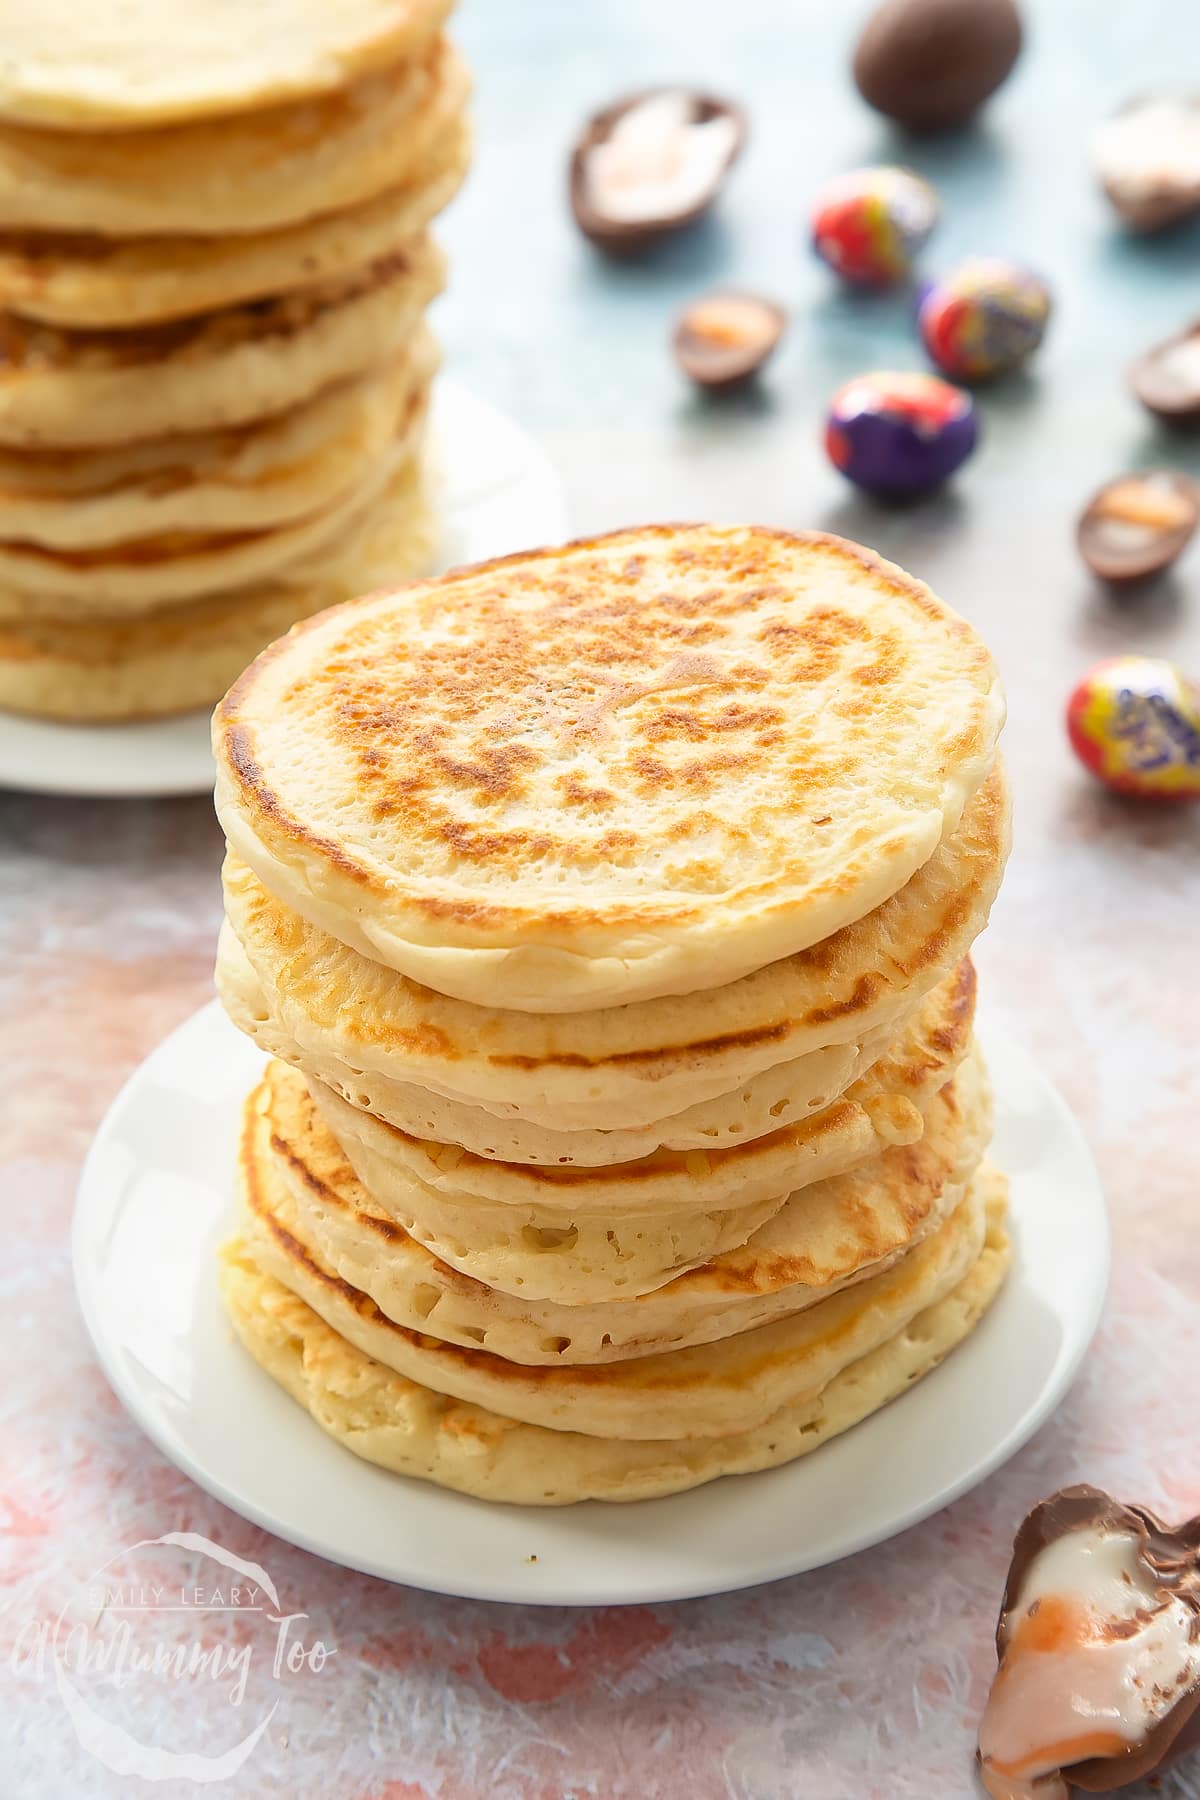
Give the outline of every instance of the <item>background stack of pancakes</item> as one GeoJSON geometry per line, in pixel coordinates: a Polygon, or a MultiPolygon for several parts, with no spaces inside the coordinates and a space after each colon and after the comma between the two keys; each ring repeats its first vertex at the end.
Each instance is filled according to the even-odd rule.
{"type": "Polygon", "coordinates": [[[443,283],[443,261],[426,228],[457,190],[468,161],[465,70],[441,32],[448,0],[361,0],[315,8],[303,0],[271,0],[248,13],[241,0],[131,0],[117,9],[94,0],[18,0],[5,9],[0,114],[0,705],[74,719],[131,718],[211,704],[257,651],[300,615],[427,568],[434,536],[420,477],[421,441],[437,351],[422,316],[443,283]]]}
{"type": "Polygon", "coordinates": [[[247,1104],[242,1150],[243,1234],[222,1253],[225,1298],[248,1349],[335,1437],[374,1462],[484,1496],[535,1503],[642,1498],[797,1457],[868,1414],[927,1371],[971,1330],[999,1286],[1007,1261],[1004,1179],[983,1160],[991,1127],[988,1082],[971,1034],[976,984],[968,954],[998,888],[1008,844],[1007,797],[994,749],[1004,710],[990,658],[966,625],[916,582],[841,540],[745,529],[661,528],[498,563],[340,609],[266,652],[217,709],[218,809],[229,841],[218,985],[233,1020],[276,1057],[247,1104]]]}

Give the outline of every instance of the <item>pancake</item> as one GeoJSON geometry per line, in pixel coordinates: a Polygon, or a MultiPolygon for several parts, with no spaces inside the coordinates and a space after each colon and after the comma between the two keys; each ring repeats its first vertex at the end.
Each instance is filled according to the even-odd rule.
{"type": "Polygon", "coordinates": [[[471,86],[464,63],[443,39],[425,53],[323,97],[261,111],[158,130],[111,131],[83,136],[0,124],[0,228],[100,234],[111,237],[238,234],[272,230],[352,206],[405,183],[419,171],[462,113],[471,86]]]}
{"type": "Polygon", "coordinates": [[[404,350],[388,364],[329,389],[302,405],[266,422],[224,431],[154,439],[123,447],[55,452],[0,450],[0,538],[67,550],[127,543],[175,532],[251,531],[287,523],[319,511],[359,485],[398,436],[401,423],[413,410],[419,415],[439,356],[433,336],[424,325],[404,350]]]}
{"type": "MultiPolygon", "coordinates": [[[[333,1273],[368,1295],[386,1317],[413,1330],[529,1365],[603,1363],[715,1339],[741,1328],[736,1302],[651,1317],[637,1302],[643,1271],[658,1275],[677,1256],[685,1267],[739,1244],[771,1214],[767,1204],[725,1216],[699,1213],[667,1221],[642,1217],[585,1220],[567,1248],[576,1275],[556,1284],[575,1297],[575,1303],[495,1288],[449,1263],[380,1206],[358,1181],[327,1131],[298,1135],[285,1106],[270,1089],[271,1071],[248,1101],[242,1152],[242,1181],[248,1209],[307,1245],[333,1273]],[[595,1274],[595,1301],[579,1297],[589,1291],[579,1270],[595,1274]],[[624,1298],[613,1299],[613,1275],[625,1283],[624,1298]]],[[[566,1233],[529,1227],[492,1208],[476,1240],[481,1261],[497,1256],[506,1231],[524,1248],[537,1286],[534,1237],[542,1237],[542,1261],[551,1266],[566,1233]]]]}
{"type": "MultiPolygon", "coordinates": [[[[858,1044],[833,1045],[753,1075],[734,1093],[720,1094],[665,1119],[622,1130],[582,1127],[559,1131],[523,1117],[490,1110],[358,1066],[362,1059],[350,1048],[353,1065],[322,1049],[319,1036],[300,1027],[303,1042],[290,1034],[282,1020],[288,997],[264,986],[230,924],[226,921],[219,934],[215,977],[217,989],[229,1018],[267,1053],[289,1063],[337,1093],[350,1104],[411,1135],[459,1145],[479,1156],[561,1166],[596,1166],[655,1151],[661,1142],[671,1148],[708,1148],[711,1142],[757,1135],[777,1127],[780,1117],[798,1118],[832,1102],[887,1040],[882,1031],[858,1044]]],[[[266,895],[255,877],[229,853],[224,867],[228,890],[252,881],[257,895],[266,895]]],[[[585,1071],[590,1064],[582,1057],[567,1065],[585,1071]]],[[[529,1084],[519,1079],[514,1088],[524,1094],[529,1084]]],[[[574,1111],[565,1104],[560,1117],[574,1111]]],[[[537,1065],[523,1062],[522,1072],[537,1065]]]]}
{"type": "MultiPolygon", "coordinates": [[[[568,1015],[533,1015],[459,1002],[384,969],[306,922],[275,898],[235,855],[227,858],[223,874],[227,918],[258,979],[242,1005],[236,966],[230,969],[226,938],[218,968],[218,986],[237,1022],[275,1051],[331,1081],[338,1066],[355,1074],[354,1100],[403,1127],[405,1120],[388,1109],[392,1082],[408,1083],[504,1118],[527,1120],[553,1131],[641,1129],[720,1096],[731,1097],[721,1128],[741,1117],[741,1087],[765,1070],[780,1069],[832,1044],[856,1045],[902,1018],[965,955],[984,924],[1002,873],[1009,833],[1007,789],[998,769],[973,797],[959,825],[905,887],[871,915],[812,948],[712,991],[568,1015]]],[[[824,1107],[855,1073],[856,1051],[833,1075],[823,1066],[814,1082],[796,1071],[792,1092],[824,1107]]]]}
{"type": "Polygon", "coordinates": [[[426,239],[339,280],[295,294],[139,331],[68,333],[8,314],[1,317],[4,359],[0,363],[0,443],[67,448],[242,425],[287,410],[333,384],[396,356],[417,327],[422,312],[443,286],[444,258],[426,239]]]}
{"type": "Polygon", "coordinates": [[[536,1166],[595,1167],[652,1154],[658,1149],[701,1150],[754,1138],[777,1128],[781,1117],[799,1120],[818,1108],[832,1104],[849,1085],[851,1074],[865,1072],[888,1039],[882,1032],[860,1044],[835,1046],[754,1076],[732,1094],[719,1095],[661,1121],[625,1131],[584,1128],[559,1132],[519,1117],[506,1118],[421,1087],[348,1067],[333,1057],[298,1045],[273,1015],[270,1000],[228,923],[221,928],[215,974],[217,989],[229,1018],[267,1054],[291,1065],[356,1108],[408,1135],[459,1146],[471,1155],[536,1166]]]}
{"type": "Polygon", "coordinates": [[[470,158],[470,133],[459,120],[407,183],[345,209],[270,232],[214,237],[160,237],[125,239],[28,233],[0,238],[0,306],[65,329],[135,328],[312,287],[369,264],[419,236],[458,192],[470,158]]]}
{"type": "Polygon", "coordinates": [[[770,1195],[718,1212],[701,1199],[691,1212],[580,1212],[487,1201],[410,1181],[382,1192],[350,1177],[342,1148],[306,1108],[296,1076],[275,1064],[268,1107],[281,1171],[301,1209],[321,1209],[312,1230],[351,1258],[383,1264],[396,1260],[397,1227],[451,1267],[517,1299],[551,1301],[580,1311],[579,1354],[609,1331],[615,1342],[678,1342],[680,1330],[716,1336],[794,1311],[885,1265],[934,1228],[976,1166],[991,1130],[991,1097],[980,1063],[973,1057],[929,1104],[923,1137],[916,1145],[889,1145],[835,1176],[815,1180],[786,1196],[770,1195]],[[709,1329],[715,1313],[728,1320],[720,1329],[709,1329]],[[627,1303],[635,1301],[638,1317],[632,1325],[627,1303]],[[603,1312],[616,1302],[619,1321],[603,1312]]]}
{"type": "Polygon", "coordinates": [[[579,1218],[595,1213],[683,1213],[752,1204],[760,1199],[781,1199],[807,1185],[848,1168],[890,1145],[915,1143],[924,1135],[924,1113],[968,1052],[974,1009],[974,978],[969,965],[936,988],[889,1052],[829,1106],[769,1133],[725,1147],[680,1151],[660,1150],[637,1160],[597,1167],[530,1165],[475,1156],[456,1144],[415,1137],[377,1119],[318,1082],[310,1084],[320,1112],[368,1190],[397,1212],[420,1207],[409,1195],[431,1189],[461,1203],[479,1200],[579,1218]]]}
{"type": "MultiPolygon", "coordinates": [[[[876,1303],[895,1329],[866,1349],[876,1331],[860,1289],[773,1330],[768,1345],[787,1367],[787,1348],[810,1373],[839,1364],[817,1393],[799,1394],[759,1425],[736,1413],[739,1429],[726,1435],[631,1441],[529,1425],[431,1389],[398,1373],[372,1353],[391,1346],[398,1330],[319,1270],[293,1263],[287,1272],[321,1302],[321,1313],[258,1263],[254,1248],[237,1239],[221,1252],[221,1286],[235,1329],[250,1354],[337,1441],[380,1466],[493,1501],[549,1506],[588,1499],[633,1501],[681,1491],[716,1477],[771,1468],[806,1454],[904,1392],[967,1337],[998,1292],[1011,1256],[1004,1225],[1005,1180],[990,1170],[978,1186],[987,1213],[984,1249],[950,1290],[896,1323],[907,1311],[901,1292],[915,1299],[917,1263],[902,1264],[890,1280],[895,1291],[890,1305],[878,1294],[876,1303]],[[366,1350],[329,1324],[324,1313],[334,1314],[372,1349],[366,1350]]],[[[717,1359],[708,1354],[704,1374],[689,1371],[692,1394],[717,1359]]],[[[737,1381],[739,1340],[732,1340],[733,1356],[725,1368],[737,1381]]],[[[678,1396],[670,1393],[665,1408],[670,1423],[678,1396]]]]}
{"type": "Polygon", "coordinates": [[[850,1360],[903,1325],[879,1299],[903,1289],[913,1314],[932,1299],[923,1279],[935,1267],[949,1289],[982,1245],[983,1209],[974,1196],[958,1186],[936,1228],[888,1268],[813,1305],[732,1331],[710,1341],[604,1363],[521,1364],[472,1343],[464,1347],[437,1336],[428,1325],[407,1326],[387,1317],[370,1297],[340,1276],[308,1235],[270,1208],[259,1192],[243,1212],[243,1236],[256,1262],[304,1299],[342,1336],[411,1380],[530,1423],[597,1436],[642,1439],[666,1436],[712,1436],[756,1424],[802,1393],[816,1393],[840,1365],[833,1360],[814,1369],[808,1353],[815,1338],[850,1360]],[[835,1303],[840,1329],[830,1334],[826,1309],[835,1303]],[[876,1335],[865,1343],[854,1331],[865,1323],[876,1335]]]}
{"type": "Polygon", "coordinates": [[[501,1347],[501,1353],[522,1361],[607,1360],[641,1346],[641,1327],[626,1308],[610,1323],[590,1315],[593,1303],[642,1292],[743,1242],[779,1208],[775,1198],[738,1208],[662,1216],[604,1215],[585,1217],[576,1225],[558,1216],[497,1205],[446,1202],[430,1194],[420,1221],[408,1216],[410,1229],[362,1186],[295,1073],[274,1062],[247,1105],[242,1171],[250,1170],[260,1206],[307,1242],[340,1274],[364,1287],[389,1315],[415,1328],[442,1331],[442,1311],[457,1304],[466,1343],[477,1342],[498,1317],[518,1321],[528,1354],[501,1347]],[[544,1327],[533,1335],[520,1322],[545,1314],[544,1327]],[[562,1324],[567,1314],[578,1315],[579,1332],[562,1324]],[[509,1291],[486,1284],[498,1272],[509,1291]],[[575,1353],[556,1357],[552,1346],[570,1349],[575,1353]]]}
{"type": "Polygon", "coordinates": [[[178,603],[242,588],[254,581],[288,577],[289,568],[321,554],[330,544],[338,542],[378,501],[397,471],[411,464],[423,437],[426,409],[425,395],[415,396],[391,443],[376,457],[350,491],[314,513],[272,530],[231,533],[176,532],[155,538],[71,552],[0,542],[0,620],[115,620],[147,614],[178,603]]]}
{"type": "Polygon", "coordinates": [[[100,0],[5,0],[4,55],[0,68],[0,117],[78,131],[101,130],[252,110],[337,88],[361,74],[413,54],[440,26],[449,10],[449,0],[337,0],[336,6],[307,0],[256,0],[251,18],[241,0],[123,0],[118,7],[100,0]]]}
{"type": "MultiPolygon", "coordinates": [[[[290,1045],[278,1049],[264,1040],[274,1035],[257,1021],[263,1009],[245,988],[232,1015],[241,1028],[354,1106],[367,1099],[366,1112],[405,1135],[458,1146],[473,1156],[554,1169],[589,1168],[642,1159],[660,1149],[716,1155],[789,1127],[800,1128],[819,1111],[826,1130],[853,1077],[856,1091],[874,1069],[879,1056],[927,1029],[929,1000],[856,1045],[834,1046],[752,1077],[743,1087],[640,1129],[555,1131],[519,1118],[505,1119],[407,1084],[372,1082],[331,1061],[324,1069],[290,1045]],[[363,1084],[379,1087],[385,1103],[376,1110],[363,1084]]],[[[906,1094],[929,1082],[934,1068],[953,1067],[961,1055],[974,1011],[975,977],[968,958],[932,992],[952,1005],[948,1022],[939,1009],[935,1035],[926,1039],[922,1061],[906,1058],[899,1085],[906,1094]]],[[[896,1142],[914,1123],[904,1105],[886,1121],[877,1109],[873,1127],[890,1129],[896,1142]]],[[[855,1114],[841,1109],[843,1124],[855,1114]]],[[[238,946],[242,969],[250,968],[238,946]]]]}
{"type": "Polygon", "coordinates": [[[426,570],[433,557],[438,534],[416,462],[401,469],[380,499],[341,541],[322,553],[318,569],[307,562],[291,566],[286,578],[119,623],[65,623],[52,620],[0,626],[0,707],[29,715],[77,721],[104,722],[163,716],[209,706],[262,645],[286,631],[295,620],[378,584],[426,570]]]}
{"type": "Polygon", "coordinates": [[[272,1212],[396,1321],[453,1338],[444,1315],[460,1318],[471,1340],[520,1361],[603,1361],[713,1339],[812,1304],[871,1271],[879,1255],[934,1229],[978,1161],[990,1123],[990,1100],[976,1078],[965,1119],[935,1118],[937,1139],[915,1167],[922,1186],[907,1216],[894,1202],[903,1168],[864,1160],[858,1182],[825,1180],[807,1212],[799,1190],[771,1230],[765,1229],[781,1209],[777,1199],[722,1213],[565,1215],[427,1192],[414,1198],[415,1212],[398,1213],[362,1183],[295,1075],[276,1062],[247,1106],[245,1156],[257,1159],[257,1182],[272,1212]],[[492,1325],[511,1317],[536,1320],[536,1348],[520,1352],[485,1336],[492,1325]],[[881,1222],[850,1216],[857,1198],[879,1191],[881,1222]],[[704,1280],[682,1280],[693,1269],[706,1270],[704,1280]],[[831,1248],[833,1234],[845,1228],[844,1239],[831,1248]],[[274,1167],[264,1173],[268,1146],[274,1167]]]}
{"type": "Polygon", "coordinates": [[[579,1011],[719,986],[828,938],[895,895],[952,832],[991,764],[1004,706],[991,656],[967,624],[903,572],[842,539],[745,527],[642,528],[462,570],[308,623],[256,660],[214,716],[217,809],[230,844],[285,904],[366,956],[458,999],[540,1013],[579,1011]]]}

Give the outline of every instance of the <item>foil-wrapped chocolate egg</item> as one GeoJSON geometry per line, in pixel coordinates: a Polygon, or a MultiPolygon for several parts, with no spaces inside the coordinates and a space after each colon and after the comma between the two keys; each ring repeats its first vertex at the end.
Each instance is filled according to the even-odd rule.
{"type": "Polygon", "coordinates": [[[953,379],[971,382],[995,378],[1020,366],[1039,348],[1053,307],[1049,289],[1039,277],[1017,263],[998,258],[972,257],[923,290],[916,321],[927,352],[939,369],[953,379]]]}
{"type": "Polygon", "coordinates": [[[932,375],[907,372],[873,372],[854,377],[836,392],[828,410],[824,441],[829,458],[848,479],[864,489],[881,495],[902,496],[924,492],[943,483],[966,461],[978,439],[978,416],[971,396],[932,375]]]}
{"type": "Polygon", "coordinates": [[[817,255],[847,283],[873,287],[887,286],[909,275],[913,262],[935,229],[941,207],[933,186],[912,171],[900,167],[882,166],[855,170],[834,180],[819,196],[811,216],[812,243],[817,255]]]}
{"type": "Polygon", "coordinates": [[[1068,699],[1066,722],[1071,745],[1082,763],[1109,788],[1121,794],[1159,799],[1200,798],[1200,688],[1167,660],[1126,654],[1103,661],[1089,670],[1068,699]]]}

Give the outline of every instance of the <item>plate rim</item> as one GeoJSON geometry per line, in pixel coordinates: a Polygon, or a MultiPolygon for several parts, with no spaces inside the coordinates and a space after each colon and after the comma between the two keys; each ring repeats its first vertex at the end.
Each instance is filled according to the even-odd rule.
{"type": "MultiPolygon", "coordinates": [[[[211,793],[214,773],[210,758],[202,781],[199,767],[187,766],[156,774],[156,751],[168,735],[193,731],[207,743],[211,706],[155,719],[88,723],[33,716],[0,709],[0,737],[8,730],[19,736],[27,733],[31,742],[31,769],[19,771],[0,762],[0,794],[22,794],[65,799],[145,800],[177,798],[211,793]],[[144,758],[145,776],[117,781],[95,757],[96,745],[107,731],[125,732],[137,739],[137,753],[144,758]],[[45,776],[37,759],[36,742],[61,746],[67,739],[78,736],[78,743],[70,748],[80,771],[62,779],[45,776]]],[[[439,373],[434,380],[434,403],[445,409],[468,407],[476,417],[488,416],[499,428],[518,434],[545,490],[547,522],[543,541],[558,541],[567,537],[570,523],[564,481],[540,438],[510,413],[451,374],[439,373]],[[548,499],[553,491],[553,510],[548,499]]],[[[434,469],[436,475],[438,446],[435,440],[434,469]]]]}
{"type": "MultiPolygon", "coordinates": [[[[937,1514],[988,1479],[1043,1427],[1069,1394],[1094,1339],[1109,1292],[1112,1254],[1111,1222],[1103,1182],[1080,1123],[1038,1061],[985,1007],[976,1026],[985,1046],[1003,1046],[1003,1055],[1017,1057],[1037,1078],[1040,1091],[1071,1139],[1072,1157],[1093,1194],[1095,1216],[1091,1259],[1096,1268],[1095,1287],[1087,1294],[1077,1340],[1031,1406],[989,1450],[958,1477],[883,1523],[854,1534],[832,1555],[806,1559],[802,1551],[784,1555],[747,1576],[631,1583],[626,1589],[607,1582],[602,1591],[568,1593],[519,1587],[515,1580],[493,1579],[483,1589],[478,1581],[416,1577],[367,1554],[331,1546],[234,1489],[195,1458],[183,1442],[174,1442],[121,1369],[120,1347],[100,1327],[86,1244],[86,1195],[112,1123],[133,1098],[154,1061],[218,1014],[227,1025],[219,999],[213,998],[165,1035],[130,1073],[105,1110],[81,1166],[71,1224],[71,1265],[76,1298],[94,1357],[116,1398],[154,1448],[207,1494],[250,1523],[330,1564],[418,1591],[483,1603],[565,1608],[665,1604],[744,1591],[839,1563],[888,1541],[937,1514]]],[[[330,1438],[289,1395],[299,1423],[316,1433],[328,1454],[347,1459],[352,1477],[362,1460],[330,1438]]],[[[517,1506],[437,1489],[437,1483],[419,1483],[455,1500],[541,1518],[548,1512],[575,1510],[517,1506]]],[[[908,1398],[904,1393],[853,1428],[853,1432],[869,1430],[872,1420],[908,1398]]],[[[807,1457],[762,1475],[802,1469],[807,1457]]],[[[660,1506],[698,1490],[653,1501],[660,1506]]],[[[928,1373],[934,1380],[949,1358],[928,1373]]],[[[636,1516],[637,1501],[621,1508],[636,1516]]],[[[404,1484],[419,1478],[391,1475],[404,1484]]],[[[735,1483],[754,1476],[721,1478],[735,1483]]]]}

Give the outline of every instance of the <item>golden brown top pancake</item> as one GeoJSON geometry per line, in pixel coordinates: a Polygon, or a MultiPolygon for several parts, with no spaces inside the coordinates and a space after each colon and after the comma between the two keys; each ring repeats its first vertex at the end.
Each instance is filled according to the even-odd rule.
{"type": "Polygon", "coordinates": [[[232,845],[282,901],[366,955],[449,995],[524,1011],[565,1012],[716,986],[812,945],[880,905],[916,872],[953,828],[991,763],[1004,707],[991,657],[968,625],[920,584],[861,548],[832,537],[748,528],[670,526],[629,531],[463,570],[310,622],[261,656],[221,704],[214,721],[218,810],[232,845]]]}

